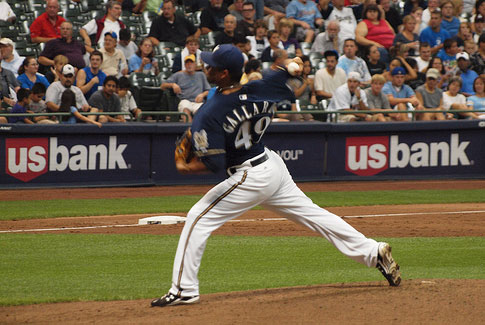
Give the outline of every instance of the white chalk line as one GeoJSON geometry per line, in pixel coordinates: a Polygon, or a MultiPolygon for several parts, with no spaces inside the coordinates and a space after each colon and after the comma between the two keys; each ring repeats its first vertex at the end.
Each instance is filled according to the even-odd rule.
{"type": "MultiPolygon", "coordinates": [[[[147,225],[133,224],[129,224],[127,225],[107,225],[95,226],[73,227],[48,228],[30,229],[6,230],[0,231],[0,233],[10,233],[33,232],[56,231],[76,230],[95,229],[109,228],[126,227],[146,226],[147,225]]],[[[436,214],[446,215],[459,214],[470,214],[485,213],[485,210],[478,210],[474,211],[465,211],[431,212],[400,213],[386,214],[373,214],[365,215],[343,216],[340,217],[344,218],[367,218],[382,217],[405,216],[425,215],[436,214]]],[[[263,218],[261,219],[243,219],[231,220],[227,222],[246,222],[269,221],[285,221],[289,219],[283,218],[263,218]]]]}

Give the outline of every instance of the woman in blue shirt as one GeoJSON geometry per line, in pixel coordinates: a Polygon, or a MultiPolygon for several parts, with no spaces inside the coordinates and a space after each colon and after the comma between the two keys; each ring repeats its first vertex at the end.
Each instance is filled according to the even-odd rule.
{"type": "Polygon", "coordinates": [[[39,65],[36,58],[32,57],[27,57],[23,62],[18,71],[18,75],[17,79],[21,84],[21,88],[32,89],[33,85],[37,82],[44,84],[47,88],[51,85],[46,78],[42,75],[38,73],[39,65]]]}
{"type": "MultiPolygon", "coordinates": [[[[475,79],[473,84],[473,88],[476,94],[467,98],[467,106],[469,107],[473,107],[474,110],[485,110],[485,78],[480,76],[475,79]]],[[[479,113],[475,113],[480,117],[478,118],[484,119],[485,117],[485,112],[477,112],[479,113]]]]}
{"type": "Polygon", "coordinates": [[[147,73],[151,72],[155,74],[159,73],[158,65],[157,61],[153,59],[154,57],[153,42],[148,38],[144,38],[140,43],[138,51],[133,55],[129,59],[129,69],[130,73],[135,72],[142,72],[147,73]]]}

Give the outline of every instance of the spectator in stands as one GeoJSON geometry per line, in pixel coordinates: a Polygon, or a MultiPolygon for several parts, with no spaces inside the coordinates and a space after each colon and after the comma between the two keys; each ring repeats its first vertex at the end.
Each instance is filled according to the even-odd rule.
{"type": "Polygon", "coordinates": [[[46,3],[46,8],[45,12],[35,19],[30,26],[30,35],[32,43],[44,43],[57,38],[61,37],[60,28],[61,24],[66,20],[62,16],[57,15],[60,10],[58,0],[48,0],[46,3]]]}
{"type": "Polygon", "coordinates": [[[420,35],[420,42],[425,42],[429,43],[432,49],[431,50],[433,55],[437,53],[442,47],[443,49],[443,44],[445,40],[451,37],[448,31],[441,27],[442,15],[441,11],[436,10],[431,13],[431,16],[428,27],[424,29],[420,35]]]}
{"type": "Polygon", "coordinates": [[[344,41],[344,55],[340,56],[338,64],[338,67],[343,69],[346,72],[347,76],[350,72],[355,71],[359,73],[360,78],[364,84],[370,84],[371,76],[365,62],[362,58],[356,56],[357,50],[357,42],[353,39],[348,39],[344,41]]]}
{"type": "Polygon", "coordinates": [[[397,43],[405,44],[409,52],[409,56],[414,56],[418,53],[419,49],[419,36],[414,32],[416,24],[416,19],[412,15],[408,15],[403,18],[403,30],[395,36],[393,44],[395,45],[397,43]]]}
{"type": "Polygon", "coordinates": [[[94,44],[97,44],[98,48],[104,45],[104,36],[108,33],[114,32],[117,36],[119,34],[120,30],[126,28],[123,22],[119,19],[122,11],[120,3],[114,0],[109,0],[106,4],[106,14],[100,19],[95,18],[91,20],[80,29],[79,34],[83,38],[86,49],[88,52],[92,52],[94,49],[92,46],[91,36],[95,37],[94,38],[94,44]]]}
{"type": "Polygon", "coordinates": [[[428,6],[423,11],[422,18],[422,22],[428,26],[431,18],[431,13],[436,10],[440,10],[439,5],[440,5],[440,1],[438,0],[428,0],[428,6]]]}
{"type": "Polygon", "coordinates": [[[373,46],[366,47],[367,52],[366,55],[367,60],[365,60],[368,69],[371,76],[375,75],[376,74],[383,74],[386,70],[386,64],[380,60],[380,53],[377,46],[375,45],[371,45],[373,46]]]}
{"type": "Polygon", "coordinates": [[[239,34],[246,36],[244,37],[250,36],[254,36],[255,32],[254,23],[255,25],[255,7],[253,3],[249,1],[245,1],[242,6],[242,19],[237,21],[237,28],[236,33],[239,34]]]}
{"type": "Polygon", "coordinates": [[[200,18],[201,20],[200,24],[201,34],[203,35],[207,34],[211,32],[223,31],[224,27],[224,18],[229,12],[226,5],[223,2],[223,0],[210,0],[210,6],[204,9],[201,14],[200,18]]]}
{"type": "MultiPolygon", "coordinates": [[[[443,93],[443,109],[447,111],[448,110],[468,110],[467,101],[466,97],[462,94],[459,93],[461,87],[463,83],[459,77],[454,77],[450,79],[448,86],[448,91],[443,93]]],[[[457,118],[472,119],[478,119],[478,114],[471,112],[454,113],[453,115],[457,118]]]]}
{"type": "Polygon", "coordinates": [[[244,60],[245,64],[248,61],[251,56],[250,51],[250,42],[245,36],[240,34],[236,34],[234,40],[233,45],[235,45],[242,53],[244,60]]]}
{"type": "Polygon", "coordinates": [[[425,72],[426,68],[427,69],[431,59],[431,46],[426,42],[421,42],[419,48],[419,56],[415,58],[418,65],[418,68],[420,72],[425,72]]]}
{"type": "Polygon", "coordinates": [[[439,54],[435,55],[441,59],[446,70],[451,70],[455,68],[457,64],[456,59],[456,54],[461,51],[460,50],[457,45],[457,43],[456,39],[453,39],[449,38],[451,39],[447,39],[444,41],[443,48],[437,53],[439,54]]]}
{"type": "Polygon", "coordinates": [[[129,69],[130,73],[135,72],[152,73],[156,75],[159,73],[158,62],[154,57],[155,55],[151,39],[147,37],[143,39],[140,43],[138,51],[133,55],[129,59],[129,69]]]}
{"type": "Polygon", "coordinates": [[[129,58],[137,52],[138,48],[138,46],[131,39],[132,35],[130,31],[126,28],[120,30],[119,39],[118,43],[116,48],[122,51],[125,57],[125,58],[129,58]]]}
{"type": "Polygon", "coordinates": [[[36,124],[27,116],[24,115],[27,113],[32,113],[28,111],[28,107],[30,102],[30,97],[31,91],[28,89],[22,88],[17,91],[17,103],[13,107],[11,111],[12,114],[23,114],[22,116],[18,116],[8,117],[8,123],[15,123],[36,124]]]}
{"type": "Polygon", "coordinates": [[[456,58],[457,58],[458,71],[457,71],[456,75],[460,77],[462,81],[462,86],[460,91],[463,95],[468,96],[474,95],[473,84],[474,80],[479,76],[475,71],[470,69],[470,65],[471,65],[469,57],[466,52],[462,52],[457,54],[456,58]]]}
{"type": "MultiPolygon", "coordinates": [[[[336,89],[335,94],[330,101],[328,108],[329,111],[337,111],[360,110],[368,110],[367,98],[365,92],[360,88],[361,78],[358,72],[353,71],[348,74],[347,82],[336,89]]],[[[338,122],[372,121],[375,116],[382,116],[382,114],[373,115],[362,113],[353,113],[351,114],[338,114],[337,121],[338,122]]]]}
{"type": "Polygon", "coordinates": [[[329,6],[329,0],[323,0],[319,2],[322,12],[322,17],[328,21],[338,20],[340,24],[340,32],[339,36],[342,40],[351,39],[355,39],[355,31],[357,24],[355,16],[351,8],[345,6],[344,8],[345,0],[332,0],[333,6],[329,6]]]}
{"type": "Polygon", "coordinates": [[[326,65],[325,68],[320,69],[316,72],[315,76],[314,85],[316,94],[318,100],[332,98],[335,92],[338,87],[345,83],[347,76],[344,70],[338,67],[337,68],[338,58],[338,53],[332,50],[328,50],[324,53],[324,57],[326,61],[326,65]]]}
{"type": "MultiPolygon", "coordinates": [[[[119,79],[117,93],[120,100],[121,112],[129,112],[132,114],[132,118],[136,119],[142,111],[137,106],[135,99],[130,90],[131,86],[129,79],[126,77],[122,77],[119,79]]],[[[126,115],[125,114],[125,119],[128,119],[126,115]]]]}
{"type": "Polygon", "coordinates": [[[72,23],[66,21],[61,24],[60,28],[61,38],[54,39],[47,42],[44,49],[40,54],[39,59],[39,63],[45,66],[54,66],[54,58],[58,55],[63,55],[67,57],[69,61],[69,63],[78,69],[81,69],[85,67],[85,62],[83,57],[86,52],[84,45],[80,42],[73,38],[73,28],[72,23]]]}
{"type": "Polygon", "coordinates": [[[386,20],[381,17],[381,13],[376,5],[368,5],[364,10],[363,15],[364,19],[360,22],[358,24],[355,31],[355,38],[358,44],[365,46],[376,45],[381,54],[381,60],[387,64],[389,61],[389,55],[388,51],[393,43],[395,35],[391,25],[386,20]]]}
{"type": "MultiPolygon", "coordinates": [[[[299,101],[300,109],[305,109],[305,106],[309,104],[316,105],[317,103],[316,95],[314,87],[314,80],[313,76],[310,76],[312,69],[311,63],[308,56],[302,56],[303,68],[301,75],[289,78],[287,83],[293,91],[297,100],[299,101]]],[[[288,120],[300,120],[309,121],[313,120],[313,116],[310,114],[293,114],[288,116],[288,120]]]]}
{"type": "Polygon", "coordinates": [[[248,36],[251,46],[250,54],[257,59],[261,59],[261,56],[264,50],[269,46],[269,42],[267,36],[268,29],[265,20],[257,20],[254,26],[255,32],[255,36],[248,36]]]}
{"type": "Polygon", "coordinates": [[[478,46],[478,50],[475,54],[471,56],[471,68],[480,75],[485,73],[485,33],[479,37],[478,46]]]}
{"type": "Polygon", "coordinates": [[[264,62],[273,62],[274,56],[275,51],[279,49],[283,49],[283,46],[280,40],[280,37],[277,31],[273,30],[269,30],[271,31],[268,31],[268,35],[269,47],[266,48],[263,52],[261,57],[261,61],[264,62]]]}
{"type": "Polygon", "coordinates": [[[478,47],[476,43],[474,41],[470,40],[466,40],[464,43],[464,51],[469,54],[470,58],[476,53],[478,52],[478,47]]]}
{"type": "Polygon", "coordinates": [[[258,60],[253,58],[247,61],[244,67],[244,72],[241,78],[240,84],[242,84],[242,85],[254,80],[259,80],[263,78],[262,74],[261,73],[261,62],[258,60]]]}
{"type": "Polygon", "coordinates": [[[237,22],[236,17],[231,14],[229,14],[224,17],[224,27],[223,31],[216,33],[215,38],[215,43],[216,45],[225,44],[233,44],[235,40],[235,32],[237,24],[237,22]]]}
{"type": "Polygon", "coordinates": [[[76,94],[70,89],[65,89],[62,93],[61,97],[60,102],[59,112],[70,113],[72,114],[66,117],[66,116],[59,116],[61,123],[70,124],[76,124],[80,121],[93,124],[99,127],[102,127],[102,124],[96,121],[96,116],[92,115],[87,117],[81,114],[76,106],[77,104],[76,94]]]}
{"type": "Polygon", "coordinates": [[[380,9],[381,7],[384,13],[385,17],[385,18],[391,25],[393,28],[396,34],[399,30],[399,26],[403,25],[402,24],[402,19],[401,15],[398,10],[394,8],[391,4],[391,0],[380,0],[379,3],[380,9]]]}
{"type": "MultiPolygon", "coordinates": [[[[244,4],[245,0],[234,0],[232,4],[228,6],[229,13],[236,17],[239,25],[239,23],[242,19],[243,21],[243,2],[244,4]]],[[[253,7],[254,9],[254,4],[253,7]]]]}
{"type": "MultiPolygon", "coordinates": [[[[365,90],[369,110],[374,110],[378,111],[383,110],[391,110],[391,108],[388,97],[383,93],[382,94],[382,89],[386,81],[386,79],[380,74],[376,74],[372,76],[371,82],[371,86],[365,90]]],[[[384,118],[383,120],[379,115],[378,121],[390,120],[390,117],[386,118],[384,117],[388,116],[388,113],[381,113],[384,118]]]]}
{"type": "Polygon", "coordinates": [[[199,43],[199,39],[193,36],[189,36],[186,40],[186,45],[184,49],[180,52],[173,58],[172,73],[180,71],[184,65],[182,61],[189,55],[193,54],[196,59],[196,70],[202,70],[204,66],[200,56],[201,51],[199,48],[200,44],[199,43]]]}
{"type": "Polygon", "coordinates": [[[9,70],[13,72],[16,77],[18,76],[18,70],[22,64],[25,58],[18,55],[18,54],[14,49],[14,43],[11,39],[7,38],[0,38],[0,50],[2,53],[3,58],[1,63],[2,67],[9,70]]]}
{"type": "MultiPolygon", "coordinates": [[[[16,78],[13,72],[7,69],[3,68],[0,63],[0,99],[7,105],[12,107],[15,103],[16,93],[20,88],[20,84],[16,78]]],[[[3,58],[2,55],[2,51],[0,51],[0,62],[3,58]]]]}
{"type": "Polygon", "coordinates": [[[293,21],[286,18],[281,18],[277,26],[277,31],[280,37],[280,40],[283,45],[283,47],[289,55],[301,57],[303,55],[300,44],[296,38],[291,37],[293,30],[293,21]]]}
{"type": "Polygon", "coordinates": [[[44,84],[46,88],[49,87],[50,84],[44,76],[38,73],[39,65],[37,61],[34,57],[28,57],[24,59],[24,60],[18,71],[19,76],[17,78],[21,85],[21,88],[32,89],[33,85],[37,82],[44,84]]]}
{"type": "Polygon", "coordinates": [[[175,4],[173,0],[167,0],[163,2],[162,10],[163,8],[163,14],[154,19],[150,28],[149,36],[155,46],[162,42],[171,42],[181,46],[185,45],[186,38],[189,36],[193,36],[198,38],[200,34],[200,30],[194,26],[192,22],[191,22],[181,14],[176,13],[175,4]]]}
{"type": "Polygon", "coordinates": [[[191,122],[192,118],[203,103],[208,94],[208,92],[211,88],[204,73],[200,71],[196,71],[196,59],[194,55],[185,56],[185,69],[174,74],[169,77],[166,82],[162,83],[161,89],[172,89],[175,94],[181,99],[178,106],[179,112],[187,113],[187,120],[184,122],[191,122]]]}
{"type": "Polygon", "coordinates": [[[426,75],[418,70],[418,65],[415,59],[410,57],[409,57],[405,59],[405,60],[409,66],[413,69],[416,74],[416,79],[406,80],[406,84],[407,84],[414,90],[418,87],[425,83],[426,79],[426,75]]]}
{"type": "Polygon", "coordinates": [[[306,0],[292,0],[286,8],[286,17],[290,19],[296,27],[295,30],[297,40],[306,42],[306,43],[310,44],[312,43],[316,33],[318,33],[318,28],[322,27],[324,21],[320,12],[315,2],[306,0]]]}
{"type": "MultiPolygon", "coordinates": [[[[273,20],[274,25],[276,26],[281,18],[284,18],[286,15],[286,8],[290,2],[290,0],[265,0],[264,3],[264,13],[269,19],[267,20],[273,20]]],[[[260,19],[260,16],[256,18],[260,19]]]]}
{"type": "Polygon", "coordinates": [[[457,35],[460,25],[460,20],[456,17],[454,15],[454,6],[453,2],[448,0],[441,3],[440,8],[441,8],[442,16],[441,28],[447,30],[450,35],[450,37],[453,37],[457,35]]]}
{"type": "MultiPolygon", "coordinates": [[[[43,99],[46,93],[46,87],[44,84],[37,82],[32,86],[30,97],[30,101],[28,109],[34,113],[47,113],[47,107],[45,102],[43,99]]],[[[55,117],[50,118],[47,116],[33,116],[33,121],[38,124],[57,124],[55,117]]]]}
{"type": "Polygon", "coordinates": [[[477,14],[474,20],[473,29],[475,32],[474,39],[478,44],[479,38],[485,31],[485,16],[479,14],[477,14]]]}
{"type": "Polygon", "coordinates": [[[103,84],[106,77],[106,74],[101,70],[101,66],[103,61],[103,54],[99,51],[96,50],[90,53],[90,62],[89,66],[79,70],[76,77],[76,86],[80,88],[84,95],[88,101],[91,95],[99,89],[103,84]]]}
{"type": "Polygon", "coordinates": [[[398,57],[393,58],[389,64],[388,70],[383,73],[383,75],[386,79],[388,81],[392,81],[393,78],[391,72],[397,67],[403,67],[406,71],[405,78],[405,82],[416,79],[417,75],[416,73],[403,57],[400,56],[398,57]]]}
{"type": "Polygon", "coordinates": [[[422,16],[423,10],[421,7],[417,7],[412,10],[411,15],[416,21],[416,24],[414,29],[413,32],[419,36],[423,30],[427,27],[428,27],[428,24],[423,22],[422,20],[422,16]]]}
{"type": "MultiPolygon", "coordinates": [[[[406,70],[402,67],[395,67],[391,73],[392,77],[392,81],[387,81],[382,90],[382,91],[388,98],[393,110],[399,111],[403,111],[408,110],[408,104],[410,104],[412,108],[416,110],[420,110],[424,109],[420,102],[416,97],[415,93],[412,88],[404,83],[405,81],[406,70]]],[[[399,121],[409,121],[408,113],[396,113],[394,114],[389,114],[390,120],[399,121]]]]}
{"type": "MultiPolygon", "coordinates": [[[[467,106],[474,109],[475,110],[485,110],[485,77],[481,76],[479,76],[474,80],[473,87],[474,92],[475,90],[475,95],[471,96],[467,98],[467,106]]],[[[482,119],[485,119],[485,112],[476,112],[477,116],[482,119]]]]}
{"type": "Polygon", "coordinates": [[[61,74],[62,68],[65,64],[69,63],[69,61],[67,57],[63,55],[58,55],[54,57],[54,65],[50,67],[48,71],[45,74],[46,79],[51,83],[55,82],[60,80],[60,76],[61,74]]]}
{"type": "Polygon", "coordinates": [[[108,76],[112,75],[113,76],[124,75],[128,74],[128,68],[126,58],[121,50],[116,49],[117,41],[117,35],[115,32],[111,32],[104,35],[104,47],[99,50],[103,55],[103,61],[101,66],[101,70],[108,76]]]}
{"type": "MultiPolygon", "coordinates": [[[[438,83],[438,78],[440,74],[438,70],[432,68],[427,70],[426,76],[426,80],[425,84],[421,86],[416,89],[416,96],[419,101],[424,108],[430,110],[443,110],[443,91],[437,87],[438,83]]],[[[421,113],[416,115],[417,119],[422,120],[440,120],[451,119],[453,115],[446,115],[442,112],[437,112],[435,113],[429,112],[425,113],[421,113]]]]}
{"type": "Polygon", "coordinates": [[[4,21],[8,22],[12,24],[14,23],[16,19],[16,15],[15,14],[8,3],[5,1],[1,1],[0,4],[0,21],[4,21]]]}
{"type": "Polygon", "coordinates": [[[460,25],[458,33],[456,39],[459,47],[463,49],[465,41],[470,41],[474,42],[473,32],[472,31],[472,26],[470,22],[461,22],[460,25]]]}
{"type": "Polygon", "coordinates": [[[333,20],[327,23],[325,32],[319,33],[316,37],[313,43],[311,48],[311,52],[316,52],[322,54],[329,50],[334,50],[338,53],[342,53],[344,40],[340,36],[339,38],[340,26],[338,20],[333,20]]]}
{"type": "Polygon", "coordinates": [[[404,4],[403,13],[404,16],[409,15],[414,8],[419,7],[423,8],[424,9],[427,7],[426,2],[427,1],[421,0],[405,0],[404,4]]]}
{"type": "Polygon", "coordinates": [[[438,87],[441,89],[446,89],[448,84],[448,80],[452,75],[451,71],[446,71],[441,59],[438,57],[433,57],[430,61],[428,68],[426,71],[431,68],[437,69],[440,73],[440,77],[438,79],[438,87]]]}
{"type": "Polygon", "coordinates": [[[60,81],[54,82],[47,88],[45,101],[48,108],[51,111],[57,112],[59,110],[62,94],[65,89],[69,88],[75,93],[76,97],[76,107],[80,108],[85,112],[95,112],[98,110],[89,106],[82,92],[78,87],[73,85],[75,80],[75,68],[71,64],[67,64],[62,67],[60,78],[60,81]]]}
{"type": "MultiPolygon", "coordinates": [[[[116,92],[118,85],[118,79],[114,76],[107,76],[104,81],[102,89],[97,91],[93,93],[88,102],[92,107],[97,107],[100,112],[121,112],[121,103],[119,98],[116,92]]],[[[126,122],[124,115],[120,114],[121,115],[100,115],[97,120],[101,123],[106,123],[111,122],[122,123],[126,122]]]]}

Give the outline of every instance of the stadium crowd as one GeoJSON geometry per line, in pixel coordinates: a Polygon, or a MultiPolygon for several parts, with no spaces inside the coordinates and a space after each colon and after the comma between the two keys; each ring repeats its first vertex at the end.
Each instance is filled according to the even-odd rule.
{"type": "Polygon", "coordinates": [[[279,103],[277,120],[314,120],[311,114],[297,114],[301,110],[316,109],[331,112],[324,120],[343,122],[368,121],[381,122],[419,120],[475,119],[485,118],[485,87],[485,0],[279,0],[110,0],[104,3],[94,0],[2,0],[0,4],[0,87],[1,113],[22,114],[18,116],[0,116],[0,123],[54,124],[59,123],[91,123],[101,127],[103,123],[123,123],[143,116],[143,120],[153,120],[153,115],[143,115],[142,111],[173,110],[184,113],[183,121],[190,121],[199,108],[216,90],[206,81],[204,65],[200,58],[201,50],[211,50],[219,44],[232,43],[242,51],[246,61],[241,84],[262,78],[285,59],[297,56],[304,62],[303,74],[289,79],[288,84],[295,93],[296,103],[279,103]],[[42,114],[59,112],[70,113],[62,115],[42,114]]]}

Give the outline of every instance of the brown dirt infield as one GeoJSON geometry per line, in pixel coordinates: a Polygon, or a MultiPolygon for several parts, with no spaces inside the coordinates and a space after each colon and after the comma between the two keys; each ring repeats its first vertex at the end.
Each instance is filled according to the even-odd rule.
{"type": "MultiPolygon", "coordinates": [[[[153,324],[255,324],[324,323],[339,324],[355,322],[366,324],[382,323],[476,323],[485,318],[485,280],[407,279],[404,272],[402,285],[397,288],[390,288],[385,281],[365,283],[348,283],[202,295],[200,304],[191,306],[179,306],[161,309],[149,307],[149,300],[99,302],[82,302],[0,307],[0,323],[73,324],[95,323],[106,324],[122,323],[153,324]]],[[[376,217],[344,219],[369,237],[485,236],[485,211],[485,204],[441,204],[437,205],[338,207],[327,209],[341,216],[387,215],[376,217]]],[[[53,189],[9,191],[0,189],[1,200],[71,198],[130,197],[190,194],[202,194],[210,187],[206,186],[175,187],[91,189],[53,189]]],[[[292,236],[315,236],[311,231],[288,221],[277,220],[278,216],[266,211],[250,211],[233,222],[227,223],[214,234],[235,235],[292,236]]],[[[305,191],[371,190],[408,189],[485,188],[485,180],[473,180],[459,181],[361,182],[309,183],[298,184],[305,191]]],[[[134,225],[143,215],[85,217],[11,221],[0,221],[0,231],[74,227],[121,225],[134,225]]],[[[116,227],[89,229],[70,229],[50,231],[54,233],[118,233],[179,234],[183,225],[159,225],[116,227]]]]}

